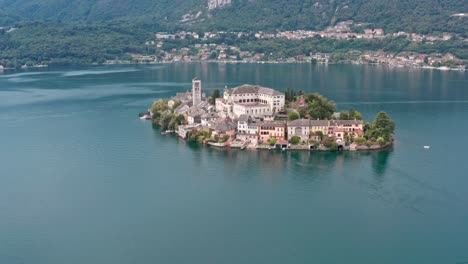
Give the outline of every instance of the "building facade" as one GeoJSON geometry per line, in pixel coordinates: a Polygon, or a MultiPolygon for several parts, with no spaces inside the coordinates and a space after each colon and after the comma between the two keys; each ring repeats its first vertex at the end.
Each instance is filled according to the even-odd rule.
{"type": "Polygon", "coordinates": [[[231,117],[236,118],[242,115],[259,116],[263,116],[272,115],[284,110],[285,100],[285,95],[277,90],[256,85],[244,85],[225,90],[222,98],[216,100],[216,110],[225,112],[226,115],[231,117]]]}
{"type": "Polygon", "coordinates": [[[286,122],[280,121],[267,121],[258,125],[258,135],[259,141],[264,142],[266,142],[271,139],[282,140],[286,140],[286,122]]]}

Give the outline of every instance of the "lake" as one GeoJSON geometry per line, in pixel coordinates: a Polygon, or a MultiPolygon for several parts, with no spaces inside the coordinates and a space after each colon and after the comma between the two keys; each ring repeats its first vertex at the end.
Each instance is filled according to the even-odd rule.
{"type": "Polygon", "coordinates": [[[463,72],[397,68],[369,65],[245,64],[203,64],[195,63],[142,66],[103,66],[76,68],[54,68],[2,73],[0,79],[0,263],[60,264],[65,263],[415,263],[468,263],[468,75],[463,72]],[[224,150],[189,144],[173,136],[161,136],[149,123],[138,119],[138,113],[147,109],[153,100],[191,89],[191,80],[195,75],[201,77],[203,90],[208,94],[214,89],[249,83],[284,90],[289,87],[308,92],[318,92],[335,101],[339,110],[353,107],[362,112],[365,119],[372,120],[378,111],[386,111],[397,124],[394,149],[381,152],[351,153],[283,152],[224,150]]]}

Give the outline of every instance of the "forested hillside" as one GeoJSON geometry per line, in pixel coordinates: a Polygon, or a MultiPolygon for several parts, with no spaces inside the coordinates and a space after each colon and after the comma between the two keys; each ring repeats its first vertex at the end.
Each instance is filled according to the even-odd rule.
{"type": "MultiPolygon", "coordinates": [[[[78,64],[101,63],[111,59],[129,60],[131,54],[155,55],[162,51],[154,45],[144,45],[149,41],[154,41],[154,32],[163,31],[172,32],[187,30],[196,32],[217,31],[267,32],[302,29],[321,30],[342,21],[353,20],[355,25],[361,24],[361,28],[353,27],[354,31],[366,28],[383,28],[386,33],[402,31],[442,36],[443,32],[455,33],[452,40],[447,42],[412,43],[403,37],[380,40],[348,40],[318,39],[303,41],[263,40],[253,37],[238,41],[237,45],[243,50],[269,54],[273,59],[300,56],[314,52],[335,53],[334,57],[347,57],[349,52],[372,50],[380,50],[392,52],[410,51],[426,53],[451,53],[461,59],[467,59],[465,38],[468,38],[468,16],[452,16],[458,13],[468,13],[468,0],[279,0],[223,0],[221,5],[217,0],[0,0],[0,65],[13,68],[25,65],[52,64],[78,64]]],[[[187,47],[195,43],[174,43],[166,42],[163,48],[167,52],[166,46],[171,45],[175,48],[187,47]]]]}
{"type": "Polygon", "coordinates": [[[0,23],[10,23],[14,21],[34,20],[49,21],[76,22],[120,21],[124,23],[141,22],[163,25],[169,29],[174,27],[200,29],[247,30],[304,29],[321,29],[340,21],[351,19],[357,22],[370,22],[372,27],[384,28],[386,32],[405,31],[423,33],[439,32],[444,31],[462,33],[466,33],[468,29],[466,18],[450,16],[456,13],[468,12],[468,1],[463,0],[356,0],[232,0],[232,4],[222,8],[208,11],[208,0],[0,0],[0,23]]]}

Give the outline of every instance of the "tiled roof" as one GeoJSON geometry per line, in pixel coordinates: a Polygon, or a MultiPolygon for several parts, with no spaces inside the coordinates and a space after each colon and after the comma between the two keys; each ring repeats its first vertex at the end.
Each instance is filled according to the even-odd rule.
{"type": "Polygon", "coordinates": [[[289,126],[294,126],[299,127],[297,126],[304,127],[310,127],[311,121],[312,120],[306,119],[296,119],[298,120],[288,121],[287,124],[289,126]]]}
{"type": "Polygon", "coordinates": [[[206,113],[201,116],[203,118],[217,118],[220,116],[215,112],[208,112],[210,113],[206,113]]]}
{"type": "Polygon", "coordinates": [[[356,125],[363,124],[363,121],[361,120],[335,120],[332,122],[336,125],[356,125]]]}
{"type": "Polygon", "coordinates": [[[286,122],[284,121],[266,121],[258,125],[264,127],[268,126],[273,127],[285,126],[286,122]]]}
{"type": "Polygon", "coordinates": [[[193,112],[188,115],[191,117],[195,117],[200,116],[206,113],[206,111],[202,109],[198,109],[198,110],[193,112]]]}
{"type": "Polygon", "coordinates": [[[328,120],[311,120],[311,126],[328,126],[330,121],[328,120]]]}
{"type": "Polygon", "coordinates": [[[228,94],[255,94],[257,93],[271,95],[284,95],[284,94],[276,90],[269,88],[256,85],[251,85],[245,84],[240,86],[229,89],[227,91],[228,94]]]}
{"type": "Polygon", "coordinates": [[[238,119],[239,122],[247,122],[249,120],[249,116],[247,115],[240,115],[238,119]]]}

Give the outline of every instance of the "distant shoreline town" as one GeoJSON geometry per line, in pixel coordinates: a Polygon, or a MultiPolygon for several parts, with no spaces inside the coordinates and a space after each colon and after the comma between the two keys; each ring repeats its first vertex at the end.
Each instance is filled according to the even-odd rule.
{"type": "MultiPolygon", "coordinates": [[[[355,22],[351,20],[340,22],[323,30],[255,31],[246,32],[236,31],[208,31],[148,32],[148,36],[135,42],[131,47],[121,47],[118,42],[105,43],[103,49],[89,58],[88,53],[77,56],[65,52],[56,58],[42,51],[40,57],[35,54],[20,59],[10,50],[0,62],[0,71],[8,70],[66,65],[151,64],[186,62],[249,63],[300,63],[323,64],[381,64],[393,67],[465,71],[467,65],[466,48],[468,41],[463,34],[441,32],[428,35],[406,32],[385,33],[382,28],[373,28],[371,24],[355,22]],[[108,49],[112,51],[112,55],[107,53],[108,49]],[[113,54],[121,48],[118,54],[113,54]]],[[[16,33],[18,29],[11,27],[1,28],[6,36],[16,33]]],[[[465,14],[454,14],[454,16],[460,16],[465,14]]]]}
{"type": "Polygon", "coordinates": [[[149,48],[155,49],[156,54],[152,55],[131,54],[131,59],[127,61],[117,60],[110,60],[105,63],[123,63],[127,62],[150,63],[189,62],[226,62],[249,63],[326,63],[385,64],[398,67],[424,68],[446,70],[465,70],[466,61],[458,58],[448,50],[447,52],[431,52],[415,49],[411,51],[400,50],[398,41],[403,40],[409,43],[423,44],[430,47],[434,47],[442,43],[456,39],[463,42],[468,41],[461,36],[449,33],[443,33],[439,35],[427,35],[404,32],[398,32],[385,35],[383,29],[377,28],[366,28],[366,23],[355,23],[351,21],[345,21],[321,31],[302,30],[269,32],[227,32],[223,31],[211,32],[193,32],[181,31],[173,33],[160,32],[155,34],[155,40],[148,41],[144,44],[149,48]],[[305,47],[302,52],[298,51],[290,52],[295,55],[282,54],[278,55],[279,51],[270,51],[266,48],[262,48],[260,43],[252,47],[245,44],[260,41],[278,41],[278,47],[284,46],[291,42],[314,40],[312,39],[323,39],[353,41],[395,41],[394,48],[371,50],[372,43],[367,43],[359,49],[352,49],[345,53],[308,51],[305,47]],[[353,32],[357,27],[360,33],[353,32]],[[369,50],[365,50],[367,44],[369,44],[369,50]]]}
{"type": "Polygon", "coordinates": [[[380,150],[392,146],[393,140],[394,123],[385,112],[379,112],[373,122],[364,122],[360,113],[354,109],[337,113],[335,104],[318,94],[307,94],[289,89],[283,93],[273,89],[257,85],[243,85],[232,88],[225,88],[223,94],[218,89],[214,90],[212,96],[208,97],[202,92],[202,84],[200,79],[194,78],[192,82],[192,91],[177,94],[168,100],[156,100],[149,110],[140,114],[140,119],[150,119],[155,127],[161,129],[161,134],[175,134],[188,141],[206,144],[217,147],[227,147],[245,149],[280,149],[326,151],[347,151],[380,150]]]}

